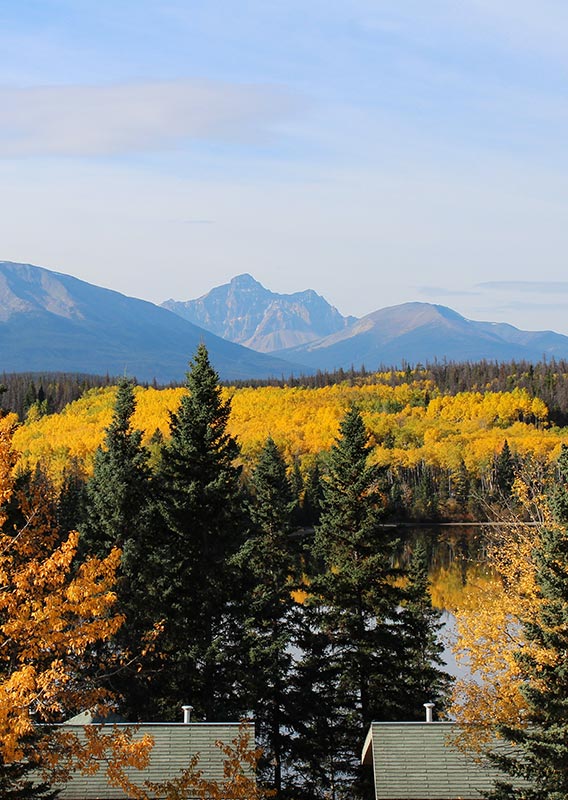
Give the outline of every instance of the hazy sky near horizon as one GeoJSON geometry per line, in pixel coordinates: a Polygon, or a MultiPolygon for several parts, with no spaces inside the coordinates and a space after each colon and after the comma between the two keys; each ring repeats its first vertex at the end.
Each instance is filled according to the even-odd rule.
{"type": "Polygon", "coordinates": [[[33,263],[153,302],[196,297],[246,271],[275,292],[291,292],[312,287],[346,314],[360,316],[388,305],[417,300],[448,305],[469,318],[509,322],[524,329],[553,329],[568,335],[568,4],[560,0],[324,0],[25,0],[0,0],[0,259],[33,263]]]}

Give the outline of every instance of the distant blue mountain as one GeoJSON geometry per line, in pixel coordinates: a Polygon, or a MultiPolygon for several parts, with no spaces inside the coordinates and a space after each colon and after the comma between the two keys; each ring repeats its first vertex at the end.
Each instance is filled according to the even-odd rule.
{"type": "Polygon", "coordinates": [[[568,358],[568,337],[549,331],[530,332],[520,330],[508,324],[470,321],[446,306],[415,302],[411,302],[378,310],[354,322],[342,331],[301,346],[274,351],[274,355],[300,362],[316,369],[329,370],[364,366],[369,369],[406,363],[412,364],[446,360],[451,361],[475,361],[486,360],[509,361],[516,360],[539,361],[545,358],[568,358]]]}
{"type": "Polygon", "coordinates": [[[33,371],[55,371],[134,376],[140,381],[182,381],[190,359],[201,341],[207,345],[213,365],[224,380],[289,376],[291,372],[302,372],[302,367],[277,358],[259,353],[225,340],[156,305],[87,283],[70,276],[35,266],[3,261],[0,265],[0,371],[10,372],[33,371]]]}
{"type": "Polygon", "coordinates": [[[445,306],[422,303],[409,303],[382,309],[360,319],[346,318],[312,290],[284,296],[271,293],[249,275],[242,275],[193,302],[168,301],[167,306],[177,306],[176,312],[41,267],[0,261],[0,372],[55,371],[134,376],[140,381],[177,382],[183,380],[188,362],[200,341],[206,342],[212,362],[223,380],[281,378],[324,370],[403,365],[439,361],[519,360],[540,361],[543,357],[568,359],[568,337],[550,331],[526,332],[507,324],[471,321],[445,306]],[[221,337],[178,315],[197,315],[203,324],[250,344],[248,348],[221,337]],[[256,352],[252,346],[273,352],[256,352]],[[302,342],[290,348],[288,342],[302,342]]]}

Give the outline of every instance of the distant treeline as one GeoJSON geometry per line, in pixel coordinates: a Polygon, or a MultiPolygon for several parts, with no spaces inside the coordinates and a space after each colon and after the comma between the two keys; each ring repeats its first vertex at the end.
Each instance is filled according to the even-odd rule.
{"type": "Polygon", "coordinates": [[[568,361],[551,359],[535,363],[524,361],[501,362],[484,360],[477,362],[435,362],[400,368],[380,366],[377,371],[370,372],[364,366],[359,369],[340,369],[330,372],[318,371],[313,375],[302,375],[285,379],[256,380],[237,382],[236,386],[305,386],[311,388],[319,388],[345,382],[352,384],[363,383],[378,383],[396,386],[416,380],[431,380],[441,393],[451,395],[466,391],[492,392],[509,391],[515,388],[526,389],[532,396],[541,398],[549,409],[551,422],[561,426],[568,425],[568,361]]]}
{"type": "Polygon", "coordinates": [[[92,375],[81,373],[70,373],[48,372],[43,373],[24,372],[20,373],[3,373],[0,377],[0,409],[5,412],[16,412],[20,419],[24,419],[31,407],[36,406],[41,413],[58,413],[68,404],[78,399],[89,389],[113,385],[118,382],[118,378],[108,376],[92,375]]]}
{"type": "MultiPolygon", "coordinates": [[[[568,361],[551,359],[535,363],[524,361],[500,362],[483,360],[478,362],[436,362],[400,368],[382,366],[376,371],[369,371],[365,367],[327,371],[318,370],[316,374],[232,382],[237,388],[263,386],[304,386],[310,388],[320,388],[346,382],[352,385],[378,383],[395,386],[417,380],[431,380],[442,394],[454,395],[466,391],[492,392],[509,391],[515,388],[526,389],[530,394],[543,400],[549,409],[551,422],[561,426],[568,425],[568,361]]],[[[3,373],[0,378],[0,410],[16,412],[22,420],[34,404],[43,413],[58,413],[69,403],[79,398],[89,389],[117,384],[120,378],[82,373],[3,373]]],[[[184,385],[182,380],[177,384],[171,382],[169,386],[184,385]]]]}

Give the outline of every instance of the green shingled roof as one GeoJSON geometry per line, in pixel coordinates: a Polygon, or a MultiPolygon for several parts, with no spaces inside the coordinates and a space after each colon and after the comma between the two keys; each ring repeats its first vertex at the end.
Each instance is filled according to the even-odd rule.
{"type": "MultiPolygon", "coordinates": [[[[455,723],[386,723],[374,722],[371,726],[363,752],[363,763],[373,765],[375,785],[376,800],[479,800],[482,792],[490,789],[496,779],[510,780],[488,762],[481,763],[451,745],[456,731],[455,723]]],[[[495,749],[506,746],[495,744],[495,749]]]]}
{"type": "MultiPolygon", "coordinates": [[[[222,781],[224,756],[215,744],[218,739],[229,745],[238,735],[239,723],[169,723],[159,724],[140,724],[133,738],[140,738],[145,734],[152,735],[154,742],[149,767],[143,771],[132,769],[126,771],[133,784],[143,785],[144,779],[155,782],[167,780],[177,777],[180,771],[188,766],[191,758],[196,752],[200,755],[198,768],[203,770],[203,778],[222,781]]],[[[119,789],[109,786],[103,768],[97,774],[88,776],[75,774],[71,781],[60,788],[60,800],[124,800],[128,797],[119,789]]],[[[85,728],[82,724],[68,726],[80,736],[85,728]]],[[[251,741],[254,742],[254,727],[251,722],[251,741]]],[[[127,725],[118,725],[119,728],[127,725]]]]}

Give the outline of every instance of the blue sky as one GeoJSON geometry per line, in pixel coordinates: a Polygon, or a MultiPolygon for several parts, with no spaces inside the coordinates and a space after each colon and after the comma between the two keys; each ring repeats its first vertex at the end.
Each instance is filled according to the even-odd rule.
{"type": "Polygon", "coordinates": [[[568,5],[558,0],[446,0],[297,0],[261,1],[0,0],[0,259],[34,263],[148,300],[191,299],[243,272],[250,272],[268,288],[285,293],[312,287],[345,313],[359,316],[385,306],[415,300],[445,304],[470,318],[509,322],[525,329],[552,328],[568,335],[568,162],[568,5]]]}

